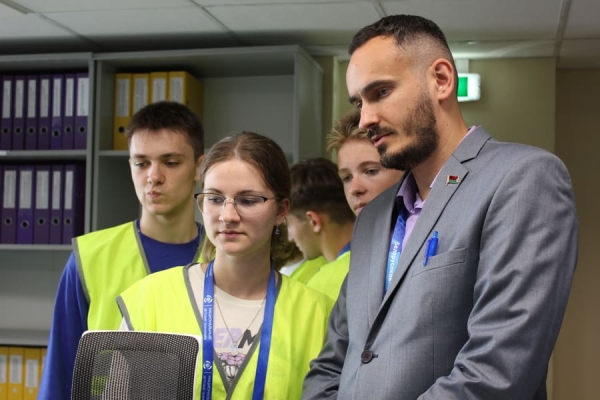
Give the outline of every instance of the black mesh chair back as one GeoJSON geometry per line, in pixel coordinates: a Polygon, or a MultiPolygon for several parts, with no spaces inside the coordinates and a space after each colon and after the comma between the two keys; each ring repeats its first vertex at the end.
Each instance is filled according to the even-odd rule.
{"type": "Polygon", "coordinates": [[[72,389],[72,400],[194,400],[194,386],[197,360],[201,344],[201,338],[191,335],[151,332],[127,331],[86,331],[80,339],[75,362],[72,389]]]}

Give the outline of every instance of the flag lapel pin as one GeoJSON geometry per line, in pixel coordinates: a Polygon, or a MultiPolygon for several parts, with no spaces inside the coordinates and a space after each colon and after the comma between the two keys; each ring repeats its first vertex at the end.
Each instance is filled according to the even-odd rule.
{"type": "Polygon", "coordinates": [[[446,181],[446,185],[453,184],[459,184],[460,182],[460,176],[456,175],[448,175],[446,181]]]}

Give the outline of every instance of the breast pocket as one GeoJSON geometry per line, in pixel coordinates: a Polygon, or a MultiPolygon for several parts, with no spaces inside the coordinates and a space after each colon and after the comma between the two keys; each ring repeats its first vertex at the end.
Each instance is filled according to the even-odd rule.
{"type": "Polygon", "coordinates": [[[426,266],[423,266],[421,260],[420,265],[416,265],[413,269],[412,276],[415,276],[425,272],[439,269],[448,267],[460,265],[465,263],[467,252],[467,248],[460,248],[458,249],[454,249],[434,256],[430,256],[426,266]]]}

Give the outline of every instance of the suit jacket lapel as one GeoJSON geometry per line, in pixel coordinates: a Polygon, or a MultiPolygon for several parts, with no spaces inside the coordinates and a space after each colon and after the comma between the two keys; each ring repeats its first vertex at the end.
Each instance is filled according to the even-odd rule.
{"type": "Polygon", "coordinates": [[[423,209],[420,214],[417,222],[401,254],[398,266],[391,283],[389,289],[384,298],[380,310],[393,297],[406,272],[423,246],[431,235],[433,228],[452,196],[467,176],[468,170],[462,163],[475,157],[490,137],[482,128],[477,128],[464,139],[444,165],[438,175],[423,209]],[[447,184],[448,176],[458,176],[460,182],[447,184]]]}

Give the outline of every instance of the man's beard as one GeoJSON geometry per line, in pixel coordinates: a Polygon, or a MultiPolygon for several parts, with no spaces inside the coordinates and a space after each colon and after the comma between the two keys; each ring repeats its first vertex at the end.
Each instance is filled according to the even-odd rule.
{"type": "MultiPolygon", "coordinates": [[[[386,144],[380,145],[377,149],[380,155],[382,166],[389,169],[394,169],[406,171],[410,170],[418,165],[429,157],[437,147],[439,138],[436,126],[436,119],[433,110],[431,99],[424,94],[422,94],[419,101],[410,113],[402,126],[404,132],[414,137],[415,141],[408,144],[400,150],[395,153],[388,153],[386,144]]],[[[386,132],[397,134],[397,132],[392,128],[377,126],[369,131],[369,137],[386,132]]]]}

